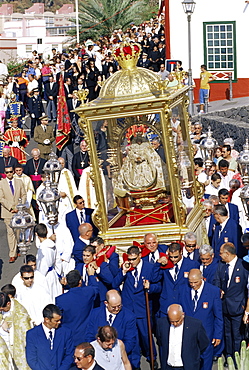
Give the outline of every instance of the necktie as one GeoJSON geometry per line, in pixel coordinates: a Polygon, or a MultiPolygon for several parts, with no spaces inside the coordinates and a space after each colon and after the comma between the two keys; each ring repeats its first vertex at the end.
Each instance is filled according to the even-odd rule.
{"type": "Polygon", "coordinates": [[[179,270],[179,268],[177,264],[175,266],[175,270],[174,281],[176,281],[179,270]]]}
{"type": "Polygon", "coordinates": [[[111,327],[112,321],[112,314],[109,315],[109,320],[108,320],[111,327]]]}
{"type": "Polygon", "coordinates": [[[136,266],[134,272],[134,276],[135,282],[134,287],[137,288],[138,282],[138,273],[137,268],[136,266]]]}
{"type": "Polygon", "coordinates": [[[81,221],[81,223],[84,223],[84,214],[82,210],[80,213],[81,221]]]}
{"type": "Polygon", "coordinates": [[[14,194],[14,188],[12,182],[12,180],[10,180],[9,183],[12,194],[13,196],[14,194]]]}
{"type": "Polygon", "coordinates": [[[155,252],[151,252],[151,257],[150,262],[154,264],[155,262],[155,252]]]}
{"type": "Polygon", "coordinates": [[[190,257],[191,252],[187,252],[187,258],[191,258],[190,257]]]}
{"type": "Polygon", "coordinates": [[[217,225],[218,234],[218,238],[220,238],[221,230],[221,225],[219,225],[218,227],[217,225]]]}
{"type": "Polygon", "coordinates": [[[46,132],[46,126],[43,126],[44,132],[46,132]]]}
{"type": "Polygon", "coordinates": [[[193,304],[194,312],[196,310],[198,299],[198,290],[196,290],[195,293],[193,300],[193,304]]]}
{"type": "Polygon", "coordinates": [[[53,345],[53,337],[52,332],[50,329],[49,333],[50,347],[52,351],[53,345]]]}
{"type": "Polygon", "coordinates": [[[229,278],[229,266],[230,266],[227,262],[225,269],[225,286],[224,288],[226,289],[222,289],[226,292],[227,291],[229,278]]]}

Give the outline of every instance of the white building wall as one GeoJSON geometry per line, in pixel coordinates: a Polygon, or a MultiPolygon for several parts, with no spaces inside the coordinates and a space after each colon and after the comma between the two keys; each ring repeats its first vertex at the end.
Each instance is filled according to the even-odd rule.
{"type": "MultiPolygon", "coordinates": [[[[236,35],[237,57],[237,78],[249,78],[249,69],[246,64],[249,59],[248,37],[249,33],[249,4],[245,11],[245,1],[241,0],[195,0],[196,4],[194,12],[191,19],[192,39],[192,64],[193,78],[199,78],[200,72],[200,65],[204,63],[203,28],[203,22],[236,21],[236,35]]],[[[182,4],[182,0],[169,0],[170,10],[170,27],[171,59],[177,59],[182,60],[184,69],[188,70],[188,26],[187,17],[183,10],[182,4]]]]}

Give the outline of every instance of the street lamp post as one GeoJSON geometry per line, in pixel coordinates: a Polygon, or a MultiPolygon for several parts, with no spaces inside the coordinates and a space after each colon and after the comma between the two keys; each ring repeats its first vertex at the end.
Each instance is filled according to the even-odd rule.
{"type": "Polygon", "coordinates": [[[79,9],[78,0],[75,0],[76,14],[76,40],[78,44],[79,42],[79,9]]]}
{"type": "Polygon", "coordinates": [[[184,0],[182,3],[184,11],[187,16],[188,24],[188,53],[189,57],[188,82],[189,87],[190,85],[189,94],[189,101],[190,99],[189,110],[192,117],[194,113],[193,92],[193,87],[192,72],[191,53],[191,15],[193,14],[195,6],[196,3],[192,0],[184,0]]]}

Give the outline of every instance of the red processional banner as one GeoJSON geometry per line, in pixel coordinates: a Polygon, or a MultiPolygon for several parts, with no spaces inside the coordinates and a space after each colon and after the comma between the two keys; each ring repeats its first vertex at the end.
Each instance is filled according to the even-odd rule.
{"type": "Polygon", "coordinates": [[[69,139],[69,135],[71,130],[71,126],[69,114],[66,99],[64,87],[64,83],[62,75],[61,74],[59,81],[59,90],[57,108],[57,125],[58,123],[56,134],[56,146],[58,150],[62,150],[64,146],[67,142],[69,139]]]}

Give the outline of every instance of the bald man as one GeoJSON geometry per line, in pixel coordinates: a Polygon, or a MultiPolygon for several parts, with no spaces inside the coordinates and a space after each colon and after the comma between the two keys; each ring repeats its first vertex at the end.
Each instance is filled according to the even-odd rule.
{"type": "Polygon", "coordinates": [[[83,263],[83,252],[86,247],[90,244],[90,240],[92,236],[93,232],[93,228],[91,224],[87,223],[83,223],[78,227],[79,237],[76,241],[73,247],[73,252],[72,252],[76,265],[80,263],[83,263]]]}
{"type": "Polygon", "coordinates": [[[180,296],[180,303],[181,303],[185,313],[189,316],[201,320],[209,339],[209,345],[201,357],[203,359],[202,370],[212,370],[212,365],[214,353],[214,348],[220,344],[223,336],[223,326],[222,303],[220,296],[220,289],[215,286],[204,281],[201,271],[198,269],[191,269],[188,277],[189,285],[182,290],[180,296]]]}
{"type": "Polygon", "coordinates": [[[158,344],[160,348],[160,352],[161,370],[200,370],[200,363],[201,355],[209,345],[209,340],[205,330],[200,320],[187,316],[186,317],[180,304],[173,304],[168,307],[168,313],[166,317],[163,317],[158,320],[157,333],[158,344]]]}
{"type": "Polygon", "coordinates": [[[106,294],[106,299],[101,307],[94,309],[91,314],[89,318],[88,325],[86,331],[86,340],[90,342],[95,340],[97,331],[99,327],[107,325],[114,326],[118,333],[118,338],[124,342],[127,354],[130,361],[134,368],[138,367],[137,366],[137,361],[134,362],[134,354],[132,357],[132,352],[138,339],[137,340],[136,318],[134,314],[128,309],[122,306],[122,300],[120,295],[118,291],[113,289],[114,290],[109,290],[106,294]]]}

